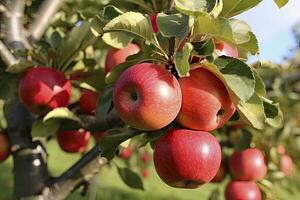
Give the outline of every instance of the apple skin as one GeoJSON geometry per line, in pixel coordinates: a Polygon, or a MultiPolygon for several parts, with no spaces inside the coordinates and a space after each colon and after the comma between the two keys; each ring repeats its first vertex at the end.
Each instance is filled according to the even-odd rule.
{"type": "Polygon", "coordinates": [[[289,176],[293,170],[293,162],[292,158],[288,155],[282,155],[280,159],[280,167],[282,172],[287,176],[289,176]]]}
{"type": "Polygon", "coordinates": [[[223,181],[226,175],[226,170],[227,172],[226,168],[225,163],[222,161],[217,173],[214,178],[213,178],[211,182],[218,183],[223,181]]]}
{"type": "Polygon", "coordinates": [[[236,58],[240,57],[238,52],[237,47],[231,45],[225,42],[221,41],[216,41],[215,39],[215,52],[216,52],[218,56],[222,56],[222,55],[231,57],[236,58]]]}
{"type": "Polygon", "coordinates": [[[123,158],[124,159],[128,159],[133,153],[133,149],[130,147],[126,147],[126,149],[125,147],[119,155],[119,157],[123,158]]]}
{"type": "Polygon", "coordinates": [[[80,130],[74,130],[64,131],[58,132],[57,137],[57,138],[59,145],[62,149],[63,150],[68,153],[82,153],[86,150],[90,137],[90,132],[86,131],[82,129],[78,129],[80,130]]]}
{"type": "Polygon", "coordinates": [[[277,145],[277,150],[278,154],[283,155],[286,153],[286,150],[284,146],[283,145],[279,145],[278,147],[277,145]]]}
{"type": "Polygon", "coordinates": [[[82,113],[89,114],[93,114],[95,112],[99,98],[99,93],[94,92],[90,90],[84,89],[79,100],[79,104],[80,110],[82,113]]]}
{"type": "Polygon", "coordinates": [[[68,106],[70,98],[71,88],[70,81],[66,78],[64,74],[60,72],[53,68],[45,67],[37,67],[28,69],[25,74],[21,80],[19,86],[19,94],[20,98],[23,103],[32,113],[39,114],[44,114],[53,109],[60,107],[64,107],[68,106]]]}
{"type": "Polygon", "coordinates": [[[234,113],[236,109],[230,98],[226,88],[222,81],[215,75],[211,72],[204,68],[199,65],[194,65],[195,69],[191,69],[189,77],[184,77],[179,79],[179,83],[181,87],[182,93],[182,106],[179,114],[177,118],[177,122],[181,125],[186,128],[197,130],[206,131],[211,131],[224,125],[231,117],[234,113]]]}
{"type": "Polygon", "coordinates": [[[155,168],[161,179],[169,186],[177,188],[196,188],[211,181],[217,173],[221,163],[221,159],[222,155],[220,146],[216,138],[207,132],[201,131],[196,131],[184,129],[172,129],[160,138],[157,142],[154,149],[154,156],[153,156],[155,168]]]}
{"type": "Polygon", "coordinates": [[[9,142],[7,136],[2,133],[0,133],[0,162],[4,161],[5,160],[9,157],[10,153],[9,146],[9,142]]]}
{"type": "Polygon", "coordinates": [[[263,153],[258,149],[256,148],[249,148],[241,152],[239,152],[235,151],[232,155],[229,160],[229,166],[232,175],[235,180],[246,181],[255,181],[264,178],[267,172],[267,167],[263,153]]]}
{"type": "Polygon", "coordinates": [[[152,27],[153,32],[155,33],[159,32],[159,30],[157,22],[157,13],[150,15],[150,19],[152,27]]]}
{"type": "Polygon", "coordinates": [[[140,63],[142,64],[137,64],[129,68],[124,72],[121,75],[115,85],[113,93],[113,101],[120,118],[127,124],[134,128],[145,131],[151,131],[160,129],[166,126],[174,120],[179,112],[182,100],[182,96],[180,86],[176,78],[168,71],[162,67],[162,66],[150,63],[140,63]]]}
{"type": "Polygon", "coordinates": [[[133,43],[131,43],[122,49],[118,49],[114,48],[110,49],[106,57],[105,71],[105,75],[106,74],[111,71],[114,67],[124,62],[125,62],[127,57],[138,53],[140,50],[139,46],[133,43]]]}
{"type": "Polygon", "coordinates": [[[228,200],[261,200],[262,198],[261,192],[255,182],[241,181],[231,181],[227,186],[225,190],[225,199],[228,200]]]}
{"type": "Polygon", "coordinates": [[[144,179],[145,177],[145,179],[149,177],[150,173],[147,169],[143,169],[145,170],[142,170],[142,175],[144,179]]]}

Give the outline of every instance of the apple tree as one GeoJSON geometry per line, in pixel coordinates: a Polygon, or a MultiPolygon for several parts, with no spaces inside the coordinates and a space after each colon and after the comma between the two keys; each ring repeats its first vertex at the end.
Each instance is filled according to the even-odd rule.
{"type": "MultiPolygon", "coordinates": [[[[248,55],[259,55],[259,45],[256,37],[247,23],[234,17],[260,4],[261,0],[156,0],[64,0],[2,0],[0,6],[1,17],[0,106],[0,161],[5,160],[11,153],[14,161],[14,199],[64,199],[72,192],[82,186],[86,189],[94,176],[117,155],[126,161],[128,168],[118,168],[119,174],[127,185],[136,189],[143,189],[143,184],[132,163],[128,161],[133,153],[140,154],[142,165],[140,172],[144,178],[148,176],[147,167],[151,159],[150,146],[153,150],[153,159],[155,168],[162,181],[172,187],[181,188],[197,188],[206,183],[223,181],[226,174],[231,174],[225,194],[226,200],[245,199],[274,199],[272,186],[284,180],[293,181],[288,178],[293,169],[293,162],[299,158],[299,141],[297,108],[299,97],[297,90],[298,74],[290,75],[299,69],[299,59],[297,66],[290,64],[294,59],[288,61],[287,67],[280,67],[270,63],[257,62],[252,65],[247,63],[248,55]],[[57,177],[52,177],[47,168],[47,141],[56,139],[60,147],[67,153],[82,153],[82,157],[64,173],[57,177]],[[98,142],[90,150],[86,145],[93,136],[98,142]]],[[[278,7],[284,6],[289,0],[274,0],[278,7]]],[[[221,194],[218,190],[212,193],[211,199],[218,199],[221,194]]]]}

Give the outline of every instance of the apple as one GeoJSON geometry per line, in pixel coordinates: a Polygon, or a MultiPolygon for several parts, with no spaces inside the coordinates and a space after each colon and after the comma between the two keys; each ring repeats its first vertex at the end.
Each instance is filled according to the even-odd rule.
{"type": "Polygon", "coordinates": [[[222,161],[217,173],[214,178],[213,178],[211,182],[213,182],[217,183],[222,182],[226,175],[226,167],[223,161],[222,161]]]}
{"type": "Polygon", "coordinates": [[[53,68],[47,67],[42,67],[37,67],[28,69],[25,74],[22,78],[19,85],[19,94],[20,98],[23,103],[32,113],[39,114],[44,114],[53,109],[60,107],[66,107],[69,103],[71,90],[71,86],[70,81],[66,78],[64,74],[60,72],[53,68]]]}
{"type": "Polygon", "coordinates": [[[290,175],[293,170],[293,162],[292,158],[288,155],[282,155],[280,159],[280,166],[281,170],[286,176],[290,175]]]}
{"type": "Polygon", "coordinates": [[[171,129],[157,141],[154,150],[154,162],[155,168],[160,178],[167,184],[172,187],[181,188],[196,188],[201,185],[210,182],[216,175],[221,163],[221,159],[222,155],[220,146],[216,138],[207,132],[201,131],[196,131],[184,129],[171,129]]]}
{"type": "Polygon", "coordinates": [[[78,70],[76,71],[71,74],[70,75],[69,79],[72,80],[80,80],[84,79],[88,77],[87,73],[82,70],[78,70]]]}
{"type": "Polygon", "coordinates": [[[175,77],[168,71],[159,65],[150,63],[140,63],[142,64],[137,64],[129,68],[124,72],[121,75],[115,85],[113,93],[113,102],[117,112],[118,112],[119,116],[125,123],[134,128],[145,131],[151,131],[160,129],[166,126],[174,120],[178,114],[181,106],[182,97],[179,83],[175,77]]]}
{"type": "Polygon", "coordinates": [[[227,43],[219,40],[215,40],[215,52],[216,52],[218,56],[222,56],[222,55],[231,57],[236,58],[240,57],[239,56],[238,50],[237,47],[227,43]]]}
{"type": "Polygon", "coordinates": [[[9,146],[9,142],[7,136],[5,134],[1,133],[0,134],[0,162],[1,162],[7,159],[10,154],[9,146]]]}
{"type": "Polygon", "coordinates": [[[140,50],[139,46],[133,43],[128,44],[125,48],[121,49],[112,48],[108,53],[106,57],[105,71],[105,75],[106,74],[111,71],[114,67],[124,62],[125,62],[127,57],[138,53],[140,50]]]}
{"type": "Polygon", "coordinates": [[[155,33],[159,32],[159,30],[157,22],[157,13],[152,14],[150,15],[150,19],[152,27],[153,32],[155,33]]]}
{"type": "Polygon", "coordinates": [[[279,145],[278,144],[277,149],[278,154],[283,155],[286,153],[286,150],[284,146],[283,145],[279,145]]]}
{"type": "Polygon", "coordinates": [[[66,152],[71,153],[82,153],[86,150],[90,137],[90,132],[87,131],[82,129],[78,129],[80,130],[74,130],[64,131],[58,132],[57,137],[58,142],[60,147],[66,152]]]}
{"type": "Polygon", "coordinates": [[[258,149],[256,148],[249,148],[241,152],[235,151],[231,156],[229,160],[229,167],[231,171],[232,175],[235,180],[246,181],[255,181],[264,178],[267,172],[267,167],[263,153],[258,149]]]}
{"type": "Polygon", "coordinates": [[[143,169],[145,170],[142,170],[142,174],[143,178],[148,178],[150,174],[150,173],[147,169],[143,169]]]}
{"type": "Polygon", "coordinates": [[[119,155],[120,157],[124,159],[128,159],[133,153],[133,149],[132,148],[128,146],[129,147],[124,148],[120,154],[119,155]]]}
{"type": "Polygon", "coordinates": [[[225,190],[225,196],[226,200],[261,200],[262,198],[261,192],[255,182],[241,181],[231,181],[227,186],[225,190]]]}
{"type": "Polygon", "coordinates": [[[236,109],[230,98],[226,88],[222,81],[218,77],[208,70],[204,68],[200,65],[194,65],[195,68],[190,71],[190,77],[184,77],[179,79],[179,83],[181,87],[182,93],[182,105],[181,109],[177,118],[177,122],[181,125],[186,128],[197,130],[206,131],[211,131],[224,125],[231,117],[234,113],[236,109]]]}
{"type": "Polygon", "coordinates": [[[91,132],[91,134],[94,138],[96,141],[97,142],[98,142],[108,133],[106,132],[91,132]]]}
{"type": "Polygon", "coordinates": [[[149,153],[145,152],[141,155],[141,161],[146,164],[150,162],[151,161],[151,157],[149,153]]]}
{"type": "Polygon", "coordinates": [[[93,114],[95,112],[99,98],[99,93],[97,93],[93,91],[85,89],[84,89],[79,100],[79,104],[80,110],[82,113],[89,114],[93,114]]]}

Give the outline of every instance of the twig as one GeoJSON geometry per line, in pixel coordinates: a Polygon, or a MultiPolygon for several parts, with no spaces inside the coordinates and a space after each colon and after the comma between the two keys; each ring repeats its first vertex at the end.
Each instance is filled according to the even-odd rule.
{"type": "Polygon", "coordinates": [[[42,36],[49,24],[53,16],[57,11],[60,7],[62,3],[62,0],[45,0],[39,9],[38,13],[37,13],[35,18],[33,22],[29,25],[29,29],[30,37],[35,40],[39,40],[42,36]]]}
{"type": "MultiPolygon", "coordinates": [[[[170,66],[169,67],[170,69],[173,68],[172,64],[174,59],[175,43],[175,37],[171,37],[169,40],[169,61],[170,65],[169,63],[170,66]]],[[[168,0],[167,13],[168,14],[172,14],[174,7],[174,0],[168,0]]]]}
{"type": "Polygon", "coordinates": [[[0,56],[1,58],[7,66],[9,66],[13,65],[17,63],[17,59],[14,56],[9,50],[6,46],[1,40],[0,42],[0,56]]]}

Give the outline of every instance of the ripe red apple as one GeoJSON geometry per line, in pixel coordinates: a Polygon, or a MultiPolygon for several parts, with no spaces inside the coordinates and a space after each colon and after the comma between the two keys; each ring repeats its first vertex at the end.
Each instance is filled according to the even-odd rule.
{"type": "Polygon", "coordinates": [[[218,56],[222,56],[223,55],[235,58],[238,58],[239,56],[238,52],[237,47],[227,43],[219,40],[215,40],[215,52],[216,52],[218,56]]]}
{"type": "Polygon", "coordinates": [[[142,64],[137,64],[129,68],[121,74],[114,88],[113,95],[113,99],[114,105],[121,119],[126,123],[132,127],[140,130],[149,131],[161,129],[170,123],[176,118],[181,106],[182,97],[179,83],[175,77],[168,71],[162,67],[162,66],[150,63],[140,63],[142,64]]]}
{"type": "Polygon", "coordinates": [[[122,150],[122,151],[119,155],[120,157],[124,159],[128,159],[133,153],[133,149],[130,147],[126,147],[126,148],[122,150]]]}
{"type": "Polygon", "coordinates": [[[198,68],[192,69],[189,77],[184,77],[179,79],[179,83],[181,87],[182,93],[182,106],[179,114],[177,118],[177,122],[184,127],[191,129],[198,130],[207,131],[211,131],[222,126],[229,120],[236,110],[230,98],[226,88],[223,83],[218,77],[208,70],[200,66],[199,64],[198,68]]]}
{"type": "Polygon", "coordinates": [[[7,159],[10,154],[9,147],[9,143],[8,139],[6,135],[2,133],[0,133],[0,162],[1,162],[7,159]]]}
{"type": "Polygon", "coordinates": [[[286,152],[286,150],[284,146],[282,145],[278,145],[277,150],[278,154],[284,155],[286,152]]]}
{"type": "Polygon", "coordinates": [[[105,74],[106,74],[112,70],[115,66],[124,62],[125,62],[127,57],[131,55],[137,54],[140,50],[139,46],[133,43],[130,43],[129,45],[122,49],[118,49],[114,48],[109,51],[106,58],[105,70],[105,74]]]}
{"type": "Polygon", "coordinates": [[[90,137],[90,132],[86,131],[82,129],[78,129],[80,130],[74,130],[64,131],[58,132],[57,137],[58,142],[60,147],[66,152],[71,153],[81,153],[85,151],[87,147],[90,137]]]}
{"type": "Polygon", "coordinates": [[[232,175],[235,180],[246,181],[254,181],[262,179],[266,175],[267,171],[267,167],[265,161],[264,155],[263,154],[259,149],[255,148],[249,148],[241,152],[235,151],[229,160],[229,165],[232,175]]]}
{"type": "Polygon", "coordinates": [[[158,174],[163,181],[170,186],[178,188],[195,188],[212,180],[216,174],[220,166],[222,154],[220,146],[216,138],[211,135],[210,133],[201,131],[196,131],[184,129],[172,129],[160,138],[157,142],[154,149],[154,162],[155,168],[158,174]]]}
{"type": "Polygon", "coordinates": [[[219,183],[219,182],[223,181],[224,177],[225,179],[226,173],[226,167],[223,161],[222,161],[217,173],[214,178],[213,178],[211,182],[219,183]]]}
{"type": "Polygon", "coordinates": [[[241,181],[231,181],[227,186],[225,192],[225,196],[226,200],[261,200],[262,198],[261,193],[258,187],[255,182],[241,181]]]}
{"type": "Polygon", "coordinates": [[[94,92],[90,90],[84,89],[79,100],[79,106],[82,113],[89,114],[93,114],[95,112],[99,98],[99,93],[94,92]]]}
{"type": "Polygon", "coordinates": [[[21,100],[28,109],[32,112],[36,114],[44,114],[53,109],[59,107],[64,107],[68,106],[70,98],[71,88],[70,81],[66,78],[64,74],[60,72],[53,68],[45,67],[37,67],[28,69],[25,74],[21,80],[19,86],[19,95],[21,100]]]}
{"type": "Polygon", "coordinates": [[[288,155],[282,155],[280,159],[280,164],[281,170],[286,176],[290,175],[293,170],[293,162],[292,158],[288,155]]]}
{"type": "Polygon", "coordinates": [[[152,14],[150,15],[150,19],[152,27],[153,32],[155,33],[159,32],[159,30],[157,22],[157,13],[152,14]]]}

